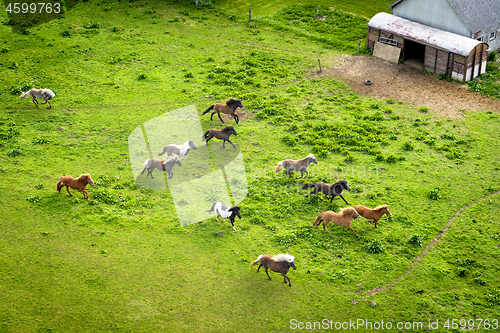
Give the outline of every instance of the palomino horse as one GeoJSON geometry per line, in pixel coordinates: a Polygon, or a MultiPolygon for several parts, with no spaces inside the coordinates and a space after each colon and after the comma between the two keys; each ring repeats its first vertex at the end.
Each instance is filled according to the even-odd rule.
{"type": "Polygon", "coordinates": [[[73,197],[69,190],[69,186],[70,187],[79,191],[83,192],[84,199],[88,199],[88,194],[86,190],[87,183],[93,186],[95,185],[90,175],[91,174],[82,174],[76,179],[69,175],[60,177],[57,183],[57,189],[59,193],[64,186],[66,187],[68,193],[73,197]]]}
{"type": "Polygon", "coordinates": [[[375,224],[375,228],[378,228],[377,223],[384,214],[391,216],[391,214],[388,208],[388,205],[382,205],[372,209],[359,205],[355,205],[357,206],[353,206],[353,207],[360,215],[369,220],[373,219],[373,221],[368,221],[370,222],[374,222],[375,224]]]}
{"type": "Polygon", "coordinates": [[[337,196],[341,197],[348,206],[349,204],[344,198],[341,193],[344,189],[350,191],[347,181],[341,180],[331,185],[326,184],[322,182],[318,182],[309,184],[303,184],[301,188],[302,190],[310,188],[314,188],[306,197],[312,194],[318,194],[316,193],[321,192],[327,195],[331,195],[331,199],[330,202],[333,202],[333,197],[337,196]]]}
{"type": "Polygon", "coordinates": [[[342,226],[342,232],[344,229],[344,227],[347,227],[353,231],[358,238],[358,235],[351,226],[352,220],[361,217],[353,207],[347,207],[340,210],[340,214],[335,213],[332,211],[327,211],[322,213],[318,215],[313,224],[313,226],[318,226],[323,219],[323,228],[326,229],[326,225],[330,222],[337,225],[342,226]]]}
{"type": "Polygon", "coordinates": [[[215,218],[218,222],[218,216],[221,216],[223,218],[229,218],[232,225],[234,231],[236,231],[235,227],[234,226],[235,216],[239,217],[239,219],[241,219],[240,208],[241,207],[237,206],[230,207],[221,202],[217,202],[212,205],[212,206],[210,210],[209,210],[205,212],[210,212],[214,211],[215,213],[215,218]]]}
{"type": "Polygon", "coordinates": [[[161,156],[166,153],[168,154],[165,157],[165,158],[174,154],[178,155],[182,161],[183,160],[187,158],[187,156],[188,152],[192,149],[197,150],[197,148],[192,140],[187,140],[183,145],[179,145],[171,144],[167,146],[164,147],[162,152],[157,155],[161,156]]]}
{"type": "Polygon", "coordinates": [[[244,108],[242,103],[241,100],[240,100],[231,99],[226,102],[226,104],[221,104],[223,103],[219,102],[211,106],[205,111],[201,114],[203,115],[207,113],[211,110],[214,110],[211,115],[211,120],[213,120],[213,116],[216,112],[217,113],[222,123],[224,123],[220,115],[221,112],[225,114],[229,114],[233,116],[236,121],[237,125],[239,123],[239,119],[238,114],[237,116],[235,112],[238,107],[239,107],[243,109],[244,108]]]}
{"type": "Polygon", "coordinates": [[[237,134],[233,126],[228,126],[221,130],[213,129],[211,129],[204,133],[202,140],[202,141],[206,140],[206,144],[208,147],[208,141],[214,137],[218,139],[223,140],[223,147],[221,148],[225,148],[225,143],[226,141],[232,144],[234,148],[236,148],[233,143],[229,140],[230,135],[232,134],[237,135],[237,134]]]}
{"type": "Polygon", "coordinates": [[[260,268],[264,265],[266,273],[270,280],[272,280],[268,273],[268,268],[275,272],[281,273],[284,278],[284,283],[288,282],[290,288],[291,284],[289,277],[286,276],[291,266],[296,271],[296,267],[294,263],[294,257],[288,254],[279,254],[273,257],[272,255],[267,254],[265,255],[261,255],[254,261],[250,265],[254,266],[257,262],[261,262],[256,272],[259,272],[260,268]]]}
{"type": "Polygon", "coordinates": [[[303,173],[305,172],[307,178],[308,174],[307,168],[311,162],[317,164],[317,162],[313,154],[309,154],[308,156],[299,160],[295,160],[287,159],[280,161],[276,167],[274,167],[275,172],[280,172],[284,167],[288,176],[292,177],[290,171],[300,171],[302,176],[295,179],[299,179],[304,177],[303,173]]]}

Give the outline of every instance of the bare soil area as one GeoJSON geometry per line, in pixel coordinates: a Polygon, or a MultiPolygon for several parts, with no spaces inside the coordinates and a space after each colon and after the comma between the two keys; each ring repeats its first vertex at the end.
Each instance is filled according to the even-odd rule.
{"type": "Polygon", "coordinates": [[[373,57],[345,55],[325,64],[322,71],[318,76],[341,76],[347,80],[351,88],[358,93],[382,99],[392,99],[406,103],[414,103],[417,107],[425,106],[443,116],[458,118],[463,116],[463,110],[488,110],[500,113],[500,101],[468,91],[468,86],[439,79],[436,75],[427,74],[422,71],[406,65],[392,63],[373,57]],[[374,83],[369,86],[365,85],[365,80],[370,80],[374,83]]]}

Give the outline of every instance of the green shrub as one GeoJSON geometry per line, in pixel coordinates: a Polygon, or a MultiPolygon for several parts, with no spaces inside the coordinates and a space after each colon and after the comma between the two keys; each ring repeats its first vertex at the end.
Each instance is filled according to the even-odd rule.
{"type": "Polygon", "coordinates": [[[374,254],[383,252],[384,250],[384,248],[382,242],[379,240],[374,240],[367,245],[366,250],[370,253],[374,253],[374,254]]]}
{"type": "Polygon", "coordinates": [[[414,150],[414,144],[408,141],[407,141],[403,144],[402,149],[406,151],[410,151],[414,150]]]}
{"type": "Polygon", "coordinates": [[[435,189],[431,189],[429,193],[429,198],[432,200],[438,200],[442,197],[439,194],[440,189],[438,188],[433,188],[435,189]]]}
{"type": "Polygon", "coordinates": [[[8,156],[11,157],[15,157],[21,155],[22,155],[22,151],[17,147],[14,148],[7,153],[8,156]]]}
{"type": "Polygon", "coordinates": [[[425,238],[424,236],[417,234],[415,234],[409,238],[408,242],[416,246],[422,247],[422,243],[425,238]]]}
{"type": "Polygon", "coordinates": [[[36,203],[40,201],[43,198],[39,195],[30,195],[27,199],[28,201],[32,203],[36,203]]]}
{"type": "Polygon", "coordinates": [[[488,57],[488,61],[490,61],[491,62],[496,60],[498,53],[498,51],[491,51],[490,53],[489,51],[488,57]]]}
{"type": "Polygon", "coordinates": [[[138,73],[137,80],[145,80],[147,78],[147,74],[143,73],[140,73],[139,75],[138,73]]]}
{"type": "Polygon", "coordinates": [[[60,32],[61,36],[66,37],[70,37],[72,35],[72,31],[68,29],[64,29],[66,30],[63,30],[60,32]]]}
{"type": "Polygon", "coordinates": [[[297,139],[294,137],[288,134],[282,138],[282,141],[286,143],[287,145],[291,146],[295,146],[297,142],[297,139]]]}

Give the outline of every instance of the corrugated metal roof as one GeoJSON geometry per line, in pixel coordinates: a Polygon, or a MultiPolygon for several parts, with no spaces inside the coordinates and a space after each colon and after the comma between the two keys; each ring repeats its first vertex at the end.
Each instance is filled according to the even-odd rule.
{"type": "Polygon", "coordinates": [[[500,0],[447,0],[463,21],[465,25],[469,28],[472,33],[475,33],[479,31],[486,31],[493,27],[500,26],[500,0]]]}
{"type": "Polygon", "coordinates": [[[379,29],[391,32],[391,33],[437,47],[443,49],[448,50],[454,53],[467,57],[470,53],[480,42],[476,40],[442,30],[431,27],[412,21],[390,14],[381,12],[377,14],[369,21],[368,26],[379,29]]]}
{"type": "MultiPolygon", "coordinates": [[[[460,17],[471,33],[475,33],[481,31],[486,31],[492,28],[500,26],[500,0],[447,0],[452,7],[460,17]]],[[[397,0],[386,8],[391,8],[397,5],[404,0],[397,0]]]]}

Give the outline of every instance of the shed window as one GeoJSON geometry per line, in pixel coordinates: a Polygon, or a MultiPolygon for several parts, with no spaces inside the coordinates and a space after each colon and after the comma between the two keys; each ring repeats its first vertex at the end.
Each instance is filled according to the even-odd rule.
{"type": "Polygon", "coordinates": [[[484,36],[477,38],[478,41],[483,42],[484,42],[484,36]]]}
{"type": "Polygon", "coordinates": [[[488,39],[492,40],[496,38],[497,32],[495,31],[490,33],[490,38],[488,39]]]}

